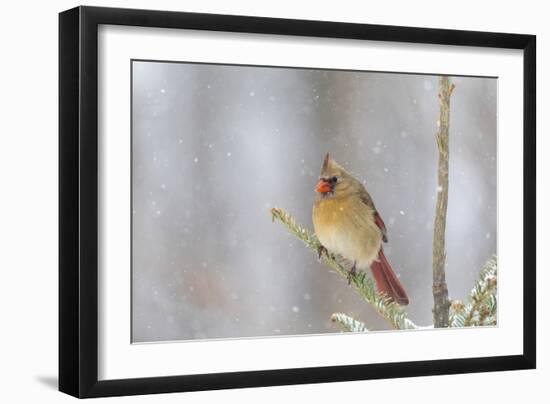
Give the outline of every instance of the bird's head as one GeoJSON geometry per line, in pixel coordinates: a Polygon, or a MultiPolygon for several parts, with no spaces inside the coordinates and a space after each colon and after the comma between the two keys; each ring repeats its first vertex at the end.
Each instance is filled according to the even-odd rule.
{"type": "Polygon", "coordinates": [[[324,159],[319,179],[315,188],[315,191],[324,197],[339,196],[344,196],[355,191],[355,190],[362,185],[355,179],[342,167],[329,157],[329,153],[327,153],[324,159]]]}

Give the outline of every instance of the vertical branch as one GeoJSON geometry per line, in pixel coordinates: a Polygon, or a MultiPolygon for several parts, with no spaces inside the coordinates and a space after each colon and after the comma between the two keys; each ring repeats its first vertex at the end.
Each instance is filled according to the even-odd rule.
{"type": "Polygon", "coordinates": [[[449,309],[450,303],[448,297],[448,291],[445,276],[445,236],[448,195],[449,151],[449,129],[450,99],[454,86],[450,81],[449,77],[443,76],[439,78],[439,103],[440,109],[438,131],[436,135],[436,139],[439,153],[438,166],[438,189],[434,225],[433,248],[433,260],[432,264],[433,272],[433,289],[434,305],[433,309],[434,327],[447,327],[449,320],[449,309]]]}

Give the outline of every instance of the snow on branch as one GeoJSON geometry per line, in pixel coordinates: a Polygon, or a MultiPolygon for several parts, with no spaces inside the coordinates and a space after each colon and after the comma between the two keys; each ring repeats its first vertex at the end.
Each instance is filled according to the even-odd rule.
{"type": "Polygon", "coordinates": [[[331,322],[338,324],[343,331],[352,332],[367,332],[369,331],[365,325],[365,324],[343,313],[334,313],[331,317],[331,322]]]}

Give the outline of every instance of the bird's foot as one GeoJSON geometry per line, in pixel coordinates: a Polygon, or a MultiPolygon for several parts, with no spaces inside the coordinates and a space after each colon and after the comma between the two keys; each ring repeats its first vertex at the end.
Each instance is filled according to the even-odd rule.
{"type": "Polygon", "coordinates": [[[328,258],[328,251],[323,245],[319,244],[318,249],[317,247],[318,258],[321,259],[323,254],[324,253],[328,258]]]}
{"type": "Polygon", "coordinates": [[[352,267],[348,272],[348,278],[347,276],[348,284],[349,286],[351,283],[352,278],[357,274],[356,268],[356,264],[355,261],[352,267]]]}

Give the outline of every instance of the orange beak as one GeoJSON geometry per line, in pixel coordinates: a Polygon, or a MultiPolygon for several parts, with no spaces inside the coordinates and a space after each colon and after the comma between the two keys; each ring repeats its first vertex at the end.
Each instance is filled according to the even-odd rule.
{"type": "Polygon", "coordinates": [[[323,179],[320,179],[317,184],[315,188],[315,191],[319,193],[325,193],[332,192],[332,187],[330,184],[330,183],[323,179]]]}

